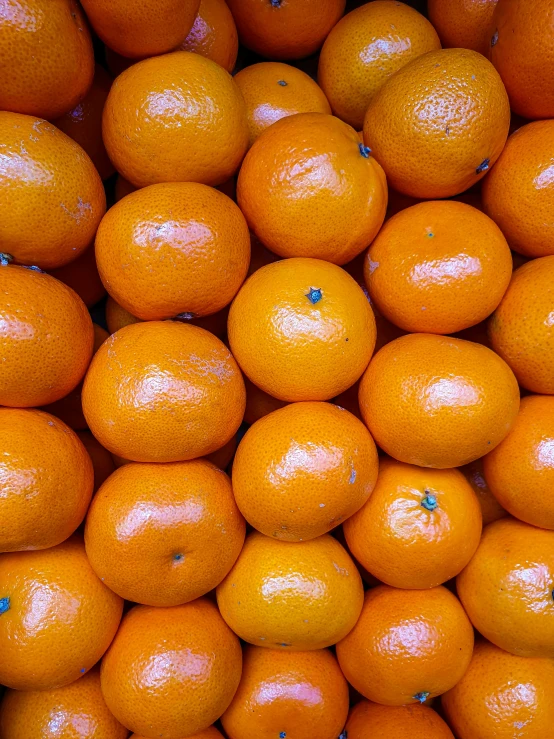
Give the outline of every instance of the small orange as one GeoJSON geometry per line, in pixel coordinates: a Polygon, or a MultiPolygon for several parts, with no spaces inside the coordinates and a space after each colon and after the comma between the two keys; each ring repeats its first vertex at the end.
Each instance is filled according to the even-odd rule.
{"type": "Polygon", "coordinates": [[[2,176],[0,180],[0,211],[2,252],[10,254],[17,262],[46,269],[59,267],[77,258],[92,242],[99,223],[105,211],[106,203],[103,184],[90,158],[78,144],[51,124],[41,119],[9,112],[0,112],[0,139],[2,143],[2,176]]]}
{"type": "Polygon", "coordinates": [[[88,430],[81,430],[76,432],[78,437],[88,453],[92,461],[94,476],[94,491],[95,493],[98,489],[111,474],[115,470],[115,466],[112,455],[102,446],[88,430]]]}
{"type": "Polygon", "coordinates": [[[508,97],[498,72],[481,54],[467,49],[445,49],[427,53],[413,60],[392,76],[375,95],[369,105],[364,120],[364,141],[385,171],[389,184],[398,191],[418,198],[447,198],[463,192],[480,180],[497,160],[507,139],[510,122],[510,111],[508,97]]]}
{"type": "Polygon", "coordinates": [[[263,62],[246,67],[238,72],[234,78],[246,102],[251,146],[266,128],[282,118],[300,113],[316,112],[330,114],[331,109],[323,91],[305,72],[290,65],[277,62],[263,62]]]}
{"type": "Polygon", "coordinates": [[[18,266],[2,264],[0,259],[0,352],[2,359],[0,366],[0,405],[22,407],[45,405],[63,397],[74,388],[83,377],[92,355],[94,335],[91,318],[83,302],[71,289],[48,274],[18,266]]]}
{"type": "Polygon", "coordinates": [[[532,260],[514,271],[510,285],[501,303],[489,320],[488,329],[492,347],[508,364],[523,387],[535,393],[554,394],[554,255],[532,260]]]}
{"type": "Polygon", "coordinates": [[[221,470],[225,471],[229,466],[233,459],[238,445],[238,434],[236,434],[222,447],[206,456],[205,459],[212,463],[221,470]]]}
{"type": "Polygon", "coordinates": [[[71,262],[57,269],[51,270],[50,274],[74,290],[83,301],[88,308],[99,302],[105,295],[106,291],[101,281],[97,268],[94,247],[92,243],[81,255],[71,262]]]}
{"type": "Polygon", "coordinates": [[[460,472],[462,472],[476,494],[481,508],[483,526],[484,526],[508,515],[506,510],[500,504],[491,491],[484,476],[483,463],[484,458],[480,458],[460,468],[460,472]]]}
{"type": "Polygon", "coordinates": [[[198,11],[191,29],[185,39],[179,46],[180,50],[190,51],[206,57],[219,64],[231,74],[235,66],[238,50],[238,35],[234,20],[225,0],[200,0],[198,11]]]}
{"type": "Polygon", "coordinates": [[[451,689],[464,674],[471,659],[474,639],[472,626],[457,598],[448,590],[441,586],[425,590],[404,591],[382,584],[366,592],[362,613],[354,628],[347,637],[337,644],[337,656],[342,670],[349,683],[366,698],[377,703],[396,706],[426,701],[451,689]]]}
{"type": "Polygon", "coordinates": [[[351,631],[359,616],[363,600],[363,588],[361,579],[352,559],[339,542],[328,534],[307,542],[282,542],[255,532],[248,536],[237,561],[228,575],[217,588],[217,601],[221,614],[227,623],[240,638],[254,645],[296,651],[320,649],[334,644],[351,631]]]}
{"type": "Polygon", "coordinates": [[[459,739],[512,739],[519,736],[528,739],[544,739],[550,735],[554,718],[554,702],[552,698],[552,686],[554,682],[554,663],[549,658],[523,658],[512,655],[482,640],[476,643],[474,652],[469,668],[459,683],[442,697],[442,704],[448,720],[459,739]]]}
{"type": "Polygon", "coordinates": [[[349,13],[336,24],[325,41],[319,58],[318,81],[329,100],[334,114],[358,130],[362,128],[367,107],[375,94],[387,79],[411,60],[421,55],[442,48],[436,31],[426,18],[408,5],[394,0],[377,0],[364,4],[349,13]]]}
{"type": "Polygon", "coordinates": [[[267,248],[283,257],[308,257],[324,259],[337,264],[345,264],[364,250],[379,231],[385,216],[387,200],[386,180],[381,167],[359,140],[356,131],[335,117],[317,113],[301,113],[283,118],[266,129],[255,142],[244,159],[237,182],[237,201],[247,220],[250,228],[267,248]]]}
{"type": "Polygon", "coordinates": [[[0,682],[10,688],[23,691],[49,690],[63,686],[75,681],[93,667],[106,651],[118,628],[122,613],[123,601],[97,578],[88,562],[82,540],[75,535],[59,545],[42,551],[5,553],[0,555],[0,669],[0,682]]]}
{"type": "Polygon", "coordinates": [[[95,243],[96,258],[100,276],[108,292],[117,303],[133,315],[144,320],[157,320],[189,313],[191,318],[216,313],[230,303],[246,277],[250,256],[250,237],[245,219],[237,205],[225,195],[205,185],[191,182],[160,183],[143,188],[122,199],[107,212],[99,226],[95,243]]]}
{"type": "Polygon", "coordinates": [[[503,518],[485,527],[479,548],[471,561],[457,578],[457,592],[474,626],[484,637],[506,651],[526,657],[554,657],[554,616],[552,586],[554,579],[554,532],[536,528],[512,518],[503,518]]]}
{"type": "Polygon", "coordinates": [[[456,575],[467,565],[478,547],[482,528],[482,515],[477,497],[463,475],[456,469],[439,470],[422,468],[385,458],[380,460],[379,474],[375,488],[366,504],[350,518],[344,522],[343,529],[349,549],[358,562],[379,580],[394,587],[410,589],[426,589],[442,584],[456,575]]]}
{"type": "Polygon", "coordinates": [[[386,318],[406,331],[446,334],[456,332],[478,323],[487,318],[499,304],[509,284],[512,272],[511,252],[504,236],[494,221],[479,210],[463,203],[452,201],[431,201],[421,203],[403,210],[387,221],[370,247],[364,265],[364,273],[369,293],[377,308],[386,318]]]}
{"type": "Polygon", "coordinates": [[[256,386],[249,379],[245,377],[246,397],[246,404],[244,417],[244,421],[248,424],[252,424],[263,417],[272,412],[287,405],[287,402],[273,397],[256,386]]]}
{"type": "Polygon", "coordinates": [[[246,151],[248,143],[248,129],[245,103],[237,86],[226,70],[213,61],[192,52],[179,51],[139,62],[126,70],[114,81],[104,109],[103,120],[103,138],[109,156],[119,173],[137,187],[163,182],[191,181],[218,186],[235,173],[246,151]]]}
{"type": "Polygon", "coordinates": [[[109,333],[112,334],[124,327],[135,323],[139,323],[142,321],[138,317],[134,316],[117,303],[111,296],[108,296],[105,309],[106,321],[109,333]]]}
{"type": "Polygon", "coordinates": [[[436,30],[444,47],[451,48],[464,48],[473,50],[487,56],[490,48],[491,38],[490,28],[494,11],[498,0],[447,0],[427,0],[427,9],[429,18],[436,30]]]}
{"type": "Polygon", "coordinates": [[[343,14],[345,7],[345,0],[305,0],[293,3],[286,0],[226,0],[236,22],[241,42],[248,48],[257,53],[274,60],[298,59],[311,55],[319,49],[327,35],[343,14]]]}
{"type": "Polygon", "coordinates": [[[239,509],[253,527],[264,534],[285,541],[302,541],[312,539],[328,532],[361,508],[373,490],[377,478],[378,464],[377,449],[365,425],[349,412],[329,403],[306,402],[291,404],[260,419],[247,431],[238,448],[233,467],[233,490],[239,509]]]}
{"type": "Polygon", "coordinates": [[[321,260],[298,258],[279,261],[262,267],[245,282],[234,300],[229,313],[228,333],[231,349],[239,364],[250,380],[267,393],[281,400],[293,401],[308,400],[328,400],[348,388],[361,376],[372,354],[376,336],[375,321],[371,308],[363,292],[352,277],[337,266],[321,260]]]}
{"type": "Polygon", "coordinates": [[[191,603],[171,608],[160,608],[137,606],[127,613],[113,642],[102,662],[101,671],[101,688],[108,707],[120,722],[137,733],[151,737],[162,736],[166,739],[180,739],[208,728],[228,707],[240,681],[242,660],[239,641],[221,618],[215,605],[205,599],[199,599],[191,603]]]}
{"type": "Polygon", "coordinates": [[[345,736],[349,739],[404,739],[408,737],[412,739],[455,739],[447,725],[434,710],[425,705],[417,704],[402,706],[384,706],[364,700],[362,700],[351,709],[345,728],[345,736]]]}
{"type": "Polygon", "coordinates": [[[249,646],[245,648],[242,678],[233,701],[222,717],[222,725],[230,739],[244,739],[249,736],[258,739],[276,739],[281,736],[293,739],[312,737],[319,739],[337,739],[344,726],[348,710],[348,685],[341,672],[335,657],[327,650],[287,653],[281,651],[249,646]]]}

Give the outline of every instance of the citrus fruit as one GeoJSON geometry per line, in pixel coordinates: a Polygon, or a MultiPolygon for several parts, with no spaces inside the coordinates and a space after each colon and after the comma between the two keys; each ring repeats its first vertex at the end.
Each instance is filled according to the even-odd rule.
{"type": "Polygon", "coordinates": [[[499,0],[450,0],[446,2],[442,0],[427,0],[427,9],[429,18],[437,32],[444,47],[451,48],[465,48],[474,50],[487,57],[490,47],[491,37],[490,28],[495,7],[499,0]]]}
{"type": "Polygon", "coordinates": [[[75,432],[91,458],[93,468],[94,492],[99,488],[115,469],[115,467],[112,455],[104,448],[88,430],[80,430],[75,432]]]}
{"type": "Polygon", "coordinates": [[[484,526],[508,515],[506,510],[502,507],[491,491],[485,478],[483,467],[483,460],[486,458],[480,458],[460,468],[460,472],[462,472],[476,494],[481,508],[482,518],[484,526]]]}
{"type": "Polygon", "coordinates": [[[229,466],[233,459],[238,445],[238,432],[223,446],[219,449],[206,456],[205,459],[210,462],[221,470],[225,471],[229,466]]]}
{"type": "Polygon", "coordinates": [[[80,254],[81,255],[71,262],[61,267],[50,271],[51,275],[65,284],[76,292],[88,308],[96,304],[105,296],[106,292],[98,273],[95,255],[94,246],[93,244],[80,254]]]}
{"type": "Polygon", "coordinates": [[[106,321],[108,331],[112,334],[124,327],[135,323],[139,323],[142,321],[138,317],[134,316],[117,303],[111,296],[108,296],[105,309],[106,321]]]}
{"type": "Polygon", "coordinates": [[[119,174],[118,174],[116,178],[114,194],[115,198],[115,202],[117,202],[130,193],[136,191],[137,188],[127,180],[119,174]]]}
{"type": "MultiPolygon", "coordinates": [[[[215,726],[211,726],[204,730],[200,731],[188,736],[187,739],[224,739],[221,733],[215,726]]],[[[147,739],[146,737],[140,736],[137,734],[132,734],[129,739],[147,739]]]]}
{"type": "Polygon", "coordinates": [[[234,20],[225,0],[200,0],[198,11],[193,24],[186,38],[179,46],[180,50],[190,51],[206,57],[219,64],[231,74],[235,66],[238,50],[238,35],[234,20]]]}
{"type": "Polygon", "coordinates": [[[244,417],[244,421],[250,425],[270,413],[287,405],[287,402],[273,397],[256,386],[247,378],[245,378],[246,396],[246,404],[244,417]]]}
{"type": "Polygon", "coordinates": [[[453,735],[447,725],[435,711],[425,705],[417,704],[402,706],[385,706],[362,700],[351,709],[345,728],[345,732],[348,739],[390,739],[394,737],[409,737],[413,739],[454,739],[453,735]]]}

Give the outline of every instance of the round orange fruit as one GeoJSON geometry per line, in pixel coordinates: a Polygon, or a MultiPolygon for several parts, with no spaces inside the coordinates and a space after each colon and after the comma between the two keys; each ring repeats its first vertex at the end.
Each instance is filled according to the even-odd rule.
{"type": "Polygon", "coordinates": [[[105,308],[106,324],[111,335],[123,327],[136,323],[140,323],[142,321],[138,317],[134,316],[117,303],[111,296],[108,297],[105,308]]]}
{"type": "Polygon", "coordinates": [[[392,739],[392,737],[416,739],[454,739],[453,735],[444,720],[433,710],[427,706],[418,703],[404,706],[384,706],[363,699],[351,709],[345,728],[346,739],[392,739]]]}
{"type": "Polygon", "coordinates": [[[105,296],[106,292],[99,275],[96,263],[94,245],[92,244],[73,261],[59,268],[49,271],[51,275],[65,284],[76,292],[88,308],[96,304],[105,296]]]}
{"type": "Polygon", "coordinates": [[[444,47],[449,48],[465,48],[474,50],[487,57],[490,47],[491,37],[490,28],[494,11],[498,0],[449,0],[445,2],[441,0],[427,0],[427,9],[429,18],[436,30],[444,47]]]}
{"type": "Polygon", "coordinates": [[[114,461],[112,456],[96,439],[89,430],[80,430],[75,432],[91,458],[93,468],[94,492],[99,488],[115,469],[114,461]]]}
{"type": "Polygon", "coordinates": [[[474,491],[480,504],[483,523],[484,526],[508,515],[507,511],[503,508],[491,491],[485,478],[483,467],[483,462],[485,458],[481,458],[459,468],[464,475],[474,491]]]}
{"type": "Polygon", "coordinates": [[[185,39],[179,46],[180,50],[193,52],[206,57],[219,64],[230,73],[234,70],[238,51],[238,36],[236,26],[233,17],[225,0],[200,0],[198,11],[191,29],[185,39]]]}

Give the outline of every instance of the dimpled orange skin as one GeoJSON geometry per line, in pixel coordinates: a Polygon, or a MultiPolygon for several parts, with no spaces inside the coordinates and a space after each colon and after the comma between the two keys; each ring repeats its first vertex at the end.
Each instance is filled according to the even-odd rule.
{"type": "Polygon", "coordinates": [[[99,222],[105,212],[106,202],[103,184],[90,158],[79,145],[48,122],[41,119],[9,112],[0,112],[0,132],[2,163],[0,170],[0,212],[2,251],[11,255],[17,262],[46,269],[59,267],[75,259],[92,243],[99,222]]]}
{"type": "Polygon", "coordinates": [[[506,363],[491,350],[479,344],[458,339],[430,334],[408,334],[386,345],[375,355],[360,383],[359,398],[362,415],[377,444],[388,454],[400,461],[424,467],[449,468],[469,463],[496,447],[508,433],[516,419],[519,407],[519,390],[515,377],[506,363]],[[398,428],[404,429],[400,436],[398,428]]]}
{"type": "MultiPolygon", "coordinates": [[[[187,739],[224,739],[222,734],[214,727],[216,726],[212,726],[206,729],[188,736],[187,739]]],[[[136,734],[132,734],[129,739],[149,739],[140,735],[136,734]]]]}
{"type": "Polygon", "coordinates": [[[360,376],[366,367],[372,354],[376,338],[375,320],[370,306],[363,292],[352,277],[335,265],[319,260],[298,258],[279,261],[261,268],[244,283],[231,306],[228,323],[228,336],[232,352],[245,374],[261,389],[280,400],[294,401],[309,400],[328,400],[351,386],[360,376]]]}
{"type": "Polygon", "coordinates": [[[199,316],[216,313],[230,303],[246,277],[250,258],[250,238],[247,223],[238,206],[227,196],[208,186],[190,182],[174,182],[152,185],[132,193],[110,208],[100,223],[95,242],[96,259],[101,279],[112,298],[131,314],[144,320],[157,320],[187,313],[199,316]]]}
{"type": "Polygon", "coordinates": [[[179,49],[194,52],[212,60],[231,73],[235,66],[238,50],[238,35],[234,20],[225,0],[200,0],[198,11],[191,29],[184,41],[180,44],[179,49]]]}
{"type": "Polygon", "coordinates": [[[240,164],[248,145],[248,131],[246,107],[240,91],[229,74],[217,63],[191,52],[179,51],[139,62],[125,71],[114,81],[104,109],[103,120],[103,139],[110,158],[121,175],[137,187],[163,182],[178,181],[192,181],[219,186],[235,173],[240,164]]]}
{"type": "Polygon", "coordinates": [[[321,259],[344,265],[364,250],[376,235],[384,220],[387,203],[387,184],[382,168],[360,142],[354,129],[333,116],[320,113],[299,113],[276,122],[262,133],[246,155],[237,181],[237,201],[247,220],[250,228],[267,248],[284,257],[308,257],[321,259]]]}
{"type": "Polygon", "coordinates": [[[18,0],[17,3],[4,3],[0,24],[0,67],[3,71],[0,80],[0,109],[53,119],[67,112],[85,96],[92,82],[94,71],[94,60],[92,43],[85,16],[77,0],[18,0]]]}
{"type": "Polygon", "coordinates": [[[369,293],[378,310],[390,321],[407,331],[445,334],[457,332],[484,320],[493,312],[500,302],[509,284],[512,273],[512,257],[507,241],[494,221],[477,209],[463,203],[452,201],[430,201],[415,205],[400,212],[388,220],[370,247],[364,265],[364,274],[369,293]]]}
{"type": "Polygon", "coordinates": [[[0,704],[0,735],[5,739],[57,739],[64,737],[75,739],[127,739],[128,731],[109,711],[101,694],[100,685],[99,668],[95,667],[79,680],[67,686],[53,690],[25,692],[8,690],[0,704]]]}
{"type": "Polygon", "coordinates": [[[73,289],[83,301],[88,308],[92,307],[104,297],[106,293],[105,289],[100,279],[96,263],[94,248],[94,244],[91,244],[77,259],[62,267],[50,271],[51,275],[73,289]]]}
{"type": "Polygon", "coordinates": [[[0,462],[0,477],[2,488],[0,499],[0,552],[45,549],[59,544],[70,536],[83,520],[93,492],[93,466],[87,451],[74,432],[56,417],[38,410],[0,408],[0,444],[2,451],[0,462]]]}
{"type": "Polygon", "coordinates": [[[0,367],[0,405],[22,407],[38,406],[50,403],[63,397],[75,387],[83,376],[92,356],[94,335],[92,322],[85,306],[79,297],[69,288],[49,275],[17,266],[0,266],[0,353],[2,360],[0,367]]]}
{"type": "Polygon", "coordinates": [[[327,37],[320,54],[318,70],[318,81],[328,98],[335,115],[358,130],[363,127],[364,115],[373,96],[386,80],[405,64],[418,56],[441,48],[438,36],[434,28],[425,17],[404,3],[388,0],[378,0],[357,8],[340,20],[327,37]]]}
{"type": "Polygon", "coordinates": [[[187,604],[171,608],[136,606],[124,618],[117,635],[102,662],[101,671],[101,686],[106,703],[114,715],[126,726],[136,733],[150,737],[162,736],[166,739],[180,739],[208,728],[227,708],[239,684],[242,665],[241,647],[239,641],[222,619],[213,603],[203,598],[187,604]]]}
{"type": "Polygon", "coordinates": [[[0,617],[0,648],[3,658],[0,664],[0,683],[15,690],[48,690],[64,686],[76,680],[95,665],[107,649],[119,626],[124,602],[96,577],[87,559],[81,538],[74,535],[59,545],[42,551],[6,553],[0,555],[0,590],[2,602],[0,617]]]}
{"type": "Polygon", "coordinates": [[[331,109],[323,91],[305,72],[290,65],[277,62],[263,62],[246,67],[239,71],[234,78],[246,101],[250,139],[250,146],[265,129],[282,118],[300,113],[316,112],[330,114],[331,109]]]}
{"type": "Polygon", "coordinates": [[[401,69],[383,85],[373,98],[366,112],[364,122],[364,141],[385,171],[389,185],[402,193],[420,198],[447,198],[463,192],[480,180],[497,160],[507,139],[510,122],[510,111],[508,97],[499,75],[490,62],[476,52],[465,49],[441,49],[417,58],[401,69]]]}
{"type": "Polygon", "coordinates": [[[260,739],[276,739],[281,736],[291,739],[304,739],[309,736],[319,739],[337,739],[344,726],[348,710],[348,685],[341,672],[335,657],[327,650],[287,653],[277,650],[248,646],[244,652],[243,673],[239,687],[231,704],[222,717],[222,725],[230,739],[244,739],[251,736],[260,739]]]}
{"type": "Polygon", "coordinates": [[[401,590],[382,584],[366,592],[364,604],[360,618],[348,636],[337,644],[337,659],[347,680],[357,691],[370,700],[385,705],[400,705],[423,702],[445,692],[455,685],[463,675],[470,661],[474,642],[473,628],[457,598],[448,590],[441,586],[425,590],[401,590]]]}
{"type": "Polygon", "coordinates": [[[507,511],[503,508],[491,491],[484,475],[483,464],[485,458],[481,458],[460,468],[460,472],[464,475],[477,496],[481,508],[483,527],[508,515],[507,511]]]}
{"type": "Polygon", "coordinates": [[[528,257],[540,257],[554,254],[554,228],[549,215],[554,207],[554,177],[553,172],[554,120],[532,122],[521,127],[509,137],[506,146],[493,170],[483,183],[483,205],[488,215],[496,221],[505,235],[512,249],[528,257]]]}
{"type": "Polygon", "coordinates": [[[346,725],[345,730],[348,739],[391,739],[392,737],[418,739],[454,739],[453,734],[440,716],[433,710],[425,705],[417,704],[402,706],[384,706],[364,700],[362,700],[351,709],[346,725]]]}
{"type": "Polygon", "coordinates": [[[554,716],[554,704],[552,700],[552,685],[554,681],[554,663],[548,658],[524,658],[512,655],[481,639],[476,644],[472,660],[466,673],[454,688],[442,696],[442,705],[450,724],[460,739],[512,739],[519,736],[528,739],[543,739],[551,733],[554,716]]]}
{"type": "Polygon", "coordinates": [[[237,504],[249,523],[264,534],[285,541],[302,541],[312,539],[328,532],[362,507],[374,488],[378,470],[377,449],[365,425],[349,412],[329,403],[308,402],[291,404],[264,417],[249,429],[241,441],[233,465],[233,490],[237,504]]]}
{"type": "Polygon", "coordinates": [[[220,448],[235,434],[243,418],[245,403],[245,390],[240,370],[226,346],[212,334],[200,328],[176,322],[141,322],[120,329],[105,342],[94,357],[85,379],[82,396],[83,410],[90,429],[103,446],[116,455],[138,462],[167,462],[180,461],[206,455],[220,448]]]}
{"type": "Polygon", "coordinates": [[[427,0],[427,7],[428,16],[439,36],[443,46],[447,48],[464,48],[471,49],[485,56],[489,53],[491,38],[491,33],[490,29],[493,15],[498,0],[450,0],[446,2],[439,0],[427,0]]]}
{"type": "Polygon", "coordinates": [[[95,438],[89,430],[81,430],[76,432],[78,437],[84,446],[90,457],[92,462],[94,475],[94,492],[96,492],[100,486],[111,474],[115,469],[114,461],[112,456],[95,438]]]}
{"type": "Polygon", "coordinates": [[[552,313],[554,296],[554,255],[532,260],[514,271],[510,285],[501,303],[489,320],[488,329],[492,347],[510,366],[521,386],[535,393],[554,394],[554,322],[552,313]]]}
{"type": "Polygon", "coordinates": [[[482,516],[478,500],[470,485],[457,469],[437,470],[417,467],[386,458],[381,460],[377,483],[367,503],[356,513],[344,522],[343,528],[350,552],[369,572],[382,582],[395,587],[409,589],[426,589],[442,584],[459,573],[471,559],[479,543],[482,525],[482,516]]]}
{"type": "Polygon", "coordinates": [[[334,644],[348,634],[358,619],[363,601],[363,590],[361,578],[351,557],[338,541],[328,534],[307,542],[281,542],[253,531],[247,538],[237,561],[228,575],[217,588],[217,601],[221,614],[227,623],[240,638],[258,646],[296,651],[320,649],[334,644]]]}
{"type": "Polygon", "coordinates": [[[246,398],[246,403],[244,421],[250,425],[272,412],[287,405],[287,402],[277,399],[266,393],[255,385],[245,376],[246,398]]]}

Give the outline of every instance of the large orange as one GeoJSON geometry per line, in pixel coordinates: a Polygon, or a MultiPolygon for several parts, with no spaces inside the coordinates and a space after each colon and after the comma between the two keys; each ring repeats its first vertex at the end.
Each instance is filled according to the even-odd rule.
{"type": "Polygon", "coordinates": [[[501,303],[489,321],[488,329],[492,347],[509,365],[522,386],[535,393],[554,394],[554,255],[534,259],[515,270],[509,287],[501,303]]]}
{"type": "Polygon", "coordinates": [[[345,729],[345,738],[352,739],[408,739],[454,739],[453,735],[447,725],[433,709],[419,703],[403,706],[385,706],[362,700],[351,709],[345,729]]]}
{"type": "Polygon", "coordinates": [[[444,47],[451,48],[465,48],[473,50],[487,56],[490,48],[492,16],[498,0],[447,0],[427,0],[427,9],[429,18],[436,30],[444,47]]]}
{"type": "Polygon", "coordinates": [[[191,182],[176,182],[152,185],[132,193],[115,204],[102,219],[96,236],[95,247],[97,264],[101,279],[112,298],[131,314],[144,320],[157,320],[185,313],[193,317],[216,313],[231,301],[247,275],[250,256],[250,240],[247,223],[237,205],[227,196],[208,186],[191,182]]]}
{"type": "Polygon", "coordinates": [[[519,390],[514,375],[504,361],[488,348],[472,342],[429,334],[409,334],[387,344],[375,356],[361,380],[359,394],[360,406],[363,417],[378,445],[391,456],[401,461],[426,467],[448,468],[468,463],[482,456],[499,444],[509,431],[515,421],[519,407],[519,390]]]}
{"type": "Polygon", "coordinates": [[[73,289],[83,301],[88,308],[92,307],[105,296],[106,291],[101,281],[97,268],[94,247],[92,243],[81,255],[71,262],[59,268],[50,271],[51,275],[73,289]]]}
{"type": "Polygon", "coordinates": [[[19,0],[15,3],[5,2],[0,15],[0,109],[49,118],[55,118],[67,112],[85,96],[92,82],[94,70],[93,48],[85,17],[77,0],[19,0]]]}
{"type": "Polygon", "coordinates": [[[381,459],[377,483],[366,505],[344,523],[343,528],[350,552],[362,566],[382,582],[399,588],[425,589],[444,583],[459,573],[471,559],[479,543],[482,525],[482,516],[478,500],[470,485],[459,471],[454,469],[440,470],[422,468],[388,459],[381,459]]]}
{"type": "Polygon", "coordinates": [[[329,100],[334,114],[358,130],[363,126],[365,112],[372,98],[386,80],[405,64],[422,54],[439,49],[441,45],[436,31],[426,18],[409,6],[395,0],[377,0],[365,4],[349,13],[337,23],[325,41],[319,58],[318,81],[329,100]]]}
{"type": "Polygon", "coordinates": [[[363,589],[361,579],[352,559],[339,542],[328,534],[307,542],[281,542],[254,531],[247,537],[243,550],[229,574],[217,588],[217,601],[222,616],[236,634],[244,640],[256,645],[293,651],[320,649],[334,644],[351,631],[359,616],[363,600],[363,589]]]}
{"type": "Polygon", "coordinates": [[[249,523],[264,534],[286,541],[305,541],[326,533],[361,508],[373,490],[377,477],[378,465],[377,450],[370,434],[364,424],[349,412],[329,403],[306,402],[291,404],[260,419],[247,431],[238,448],[233,467],[233,490],[238,506],[249,523]]]}
{"type": "Polygon", "coordinates": [[[171,608],[136,606],[124,618],[116,637],[101,664],[101,687],[106,703],[115,716],[126,726],[137,733],[150,737],[162,736],[166,739],[178,739],[208,728],[227,708],[238,686],[241,674],[242,657],[239,641],[221,618],[215,605],[206,599],[200,599],[191,603],[171,608]]]}
{"type": "Polygon", "coordinates": [[[363,610],[357,624],[347,637],[337,645],[337,656],[342,670],[349,683],[362,695],[372,701],[386,705],[401,705],[426,701],[449,690],[461,679],[470,661],[474,639],[472,626],[458,600],[449,590],[441,586],[425,590],[407,591],[380,585],[366,592],[363,610]]]}
{"type": "Polygon", "coordinates": [[[312,737],[319,739],[337,739],[344,725],[348,711],[348,686],[333,655],[327,650],[287,653],[281,651],[249,646],[245,648],[242,678],[234,698],[221,720],[229,739],[244,739],[249,736],[258,739],[276,739],[281,736],[293,739],[312,737]]]}
{"type": "Polygon", "coordinates": [[[552,586],[554,579],[554,532],[536,528],[512,518],[505,518],[494,522],[485,527],[480,545],[472,560],[457,578],[457,592],[475,628],[487,639],[506,651],[526,657],[552,657],[554,653],[554,616],[552,586]]]}
{"type": "Polygon", "coordinates": [[[79,430],[76,433],[91,458],[93,468],[94,486],[94,493],[99,488],[115,469],[114,461],[112,456],[96,439],[89,430],[79,430]]]}
{"type": "Polygon", "coordinates": [[[512,272],[511,252],[504,236],[496,224],[477,208],[455,201],[431,201],[415,205],[400,212],[387,221],[370,247],[364,265],[364,273],[369,293],[377,308],[386,318],[406,331],[447,334],[456,332],[478,323],[487,318],[499,304],[509,284],[512,272]]]}
{"type": "Polygon", "coordinates": [[[276,398],[289,401],[312,400],[328,400],[348,388],[361,376],[372,354],[376,336],[375,321],[371,308],[363,292],[352,277],[337,266],[321,260],[299,258],[284,260],[267,265],[251,275],[239,291],[230,309],[228,325],[229,342],[233,353],[244,372],[258,387],[276,398]]]}
{"type": "Polygon", "coordinates": [[[190,51],[206,57],[219,64],[231,74],[235,66],[238,50],[238,35],[233,17],[225,0],[200,0],[198,11],[191,29],[183,42],[179,46],[180,50],[190,51]]]}
{"type": "Polygon", "coordinates": [[[464,475],[476,494],[481,508],[482,517],[484,526],[508,515],[506,510],[502,507],[491,491],[485,479],[483,468],[483,462],[484,458],[481,458],[461,467],[460,470],[464,475]]]}
{"type": "Polygon", "coordinates": [[[97,578],[88,561],[82,541],[75,535],[57,546],[42,551],[6,553],[0,555],[0,676],[0,683],[16,690],[48,690],[66,685],[78,679],[95,665],[105,652],[117,631],[122,613],[123,601],[97,578]]]}
{"type": "Polygon", "coordinates": [[[51,415],[37,410],[1,408],[0,413],[0,475],[1,485],[0,506],[0,552],[45,549],[61,543],[75,531],[85,516],[93,491],[93,465],[85,448],[75,433],[60,420],[51,415]]]}
{"type": "Polygon", "coordinates": [[[245,103],[238,88],[226,70],[211,60],[191,52],[181,51],[140,61],[125,71],[114,81],[104,109],[103,122],[103,137],[107,152],[119,173],[137,187],[168,181],[193,181],[213,185],[221,184],[234,174],[240,164],[248,145],[248,130],[245,103]]]}
{"type": "Polygon", "coordinates": [[[99,175],[89,157],[79,145],[51,124],[41,119],[9,112],[0,112],[0,139],[2,143],[2,166],[0,182],[0,235],[2,252],[10,254],[19,263],[49,269],[61,266],[78,257],[91,243],[106,206],[104,189],[99,175]]]}
{"type": "Polygon", "coordinates": [[[68,287],[49,275],[19,266],[0,264],[0,352],[2,359],[0,366],[0,405],[26,407],[48,404],[63,397],[73,389],[83,377],[92,355],[94,335],[91,318],[81,299],[68,287]]]}
{"type": "Polygon", "coordinates": [[[163,462],[180,461],[206,455],[225,445],[236,432],[243,418],[245,403],[245,390],[240,370],[226,346],[212,334],[202,329],[177,322],[141,322],[124,327],[106,340],[95,355],[85,379],[82,396],[84,414],[91,430],[103,446],[113,453],[130,460],[145,462],[163,462]]]}
{"type": "Polygon", "coordinates": [[[546,739],[551,733],[554,720],[554,703],[552,692],[554,681],[554,662],[545,658],[524,658],[512,655],[484,641],[478,641],[469,668],[459,683],[442,697],[442,704],[448,720],[459,739],[513,739],[518,736],[527,739],[546,739]]]}
{"type": "Polygon", "coordinates": [[[345,264],[364,250],[376,235],[384,220],[387,202],[387,191],[385,177],[380,166],[360,141],[355,130],[335,117],[317,112],[299,114],[282,118],[264,131],[255,142],[246,156],[239,174],[237,186],[237,201],[251,229],[266,247],[283,257],[308,257],[324,259],[337,264],[345,264]]]}
{"type": "Polygon", "coordinates": [[[421,198],[444,198],[460,194],[481,179],[497,160],[505,144],[510,124],[510,111],[508,97],[499,75],[490,62],[476,52],[464,49],[443,49],[420,56],[401,69],[386,82],[374,96],[365,115],[364,126],[364,141],[384,169],[390,185],[402,193],[421,198]]]}

